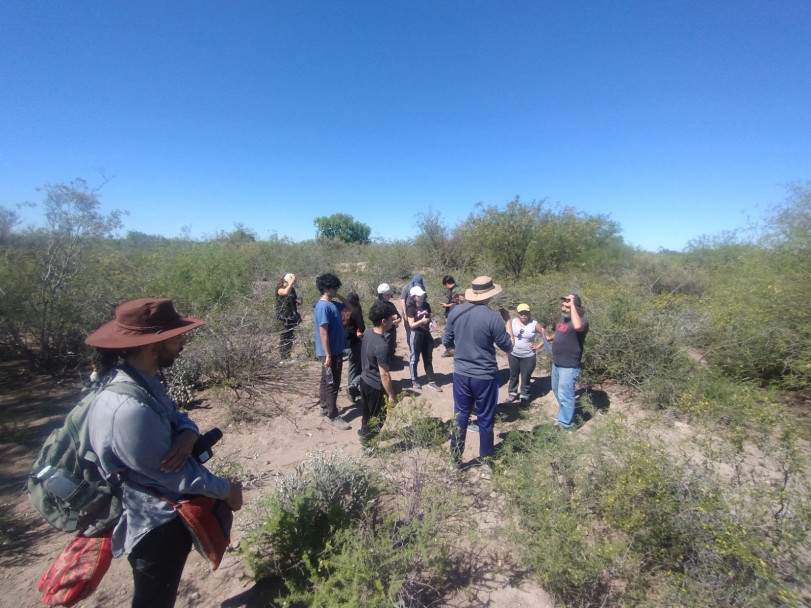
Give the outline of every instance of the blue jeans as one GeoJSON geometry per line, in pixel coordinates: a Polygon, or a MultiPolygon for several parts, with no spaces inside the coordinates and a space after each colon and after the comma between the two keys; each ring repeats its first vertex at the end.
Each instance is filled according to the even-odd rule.
{"type": "Polygon", "coordinates": [[[497,378],[487,379],[474,378],[454,373],[453,382],[454,411],[456,415],[457,434],[451,440],[451,453],[457,461],[461,461],[464,451],[468,421],[474,404],[477,412],[477,423],[479,427],[480,448],[479,453],[481,459],[491,458],[494,450],[494,421],[498,400],[499,383],[497,378]]]}
{"type": "Polygon", "coordinates": [[[575,385],[581,371],[579,367],[574,368],[560,367],[553,364],[551,381],[553,392],[560,406],[558,421],[563,428],[571,428],[574,421],[575,411],[575,385]]]}

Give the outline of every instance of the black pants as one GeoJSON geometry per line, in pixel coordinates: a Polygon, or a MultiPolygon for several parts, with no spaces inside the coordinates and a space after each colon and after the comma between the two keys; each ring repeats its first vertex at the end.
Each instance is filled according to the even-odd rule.
{"type": "Polygon", "coordinates": [[[432,361],[434,342],[433,336],[429,332],[416,331],[412,331],[410,346],[411,351],[409,364],[411,380],[416,382],[418,377],[417,366],[422,355],[426,376],[429,383],[435,381],[432,361]]]}
{"type": "Polygon", "coordinates": [[[510,372],[510,377],[508,387],[508,391],[510,395],[518,395],[519,377],[521,382],[520,395],[523,400],[529,400],[531,379],[532,374],[536,366],[537,359],[534,353],[531,357],[517,357],[510,353],[508,357],[510,372]]]}
{"type": "Polygon", "coordinates": [[[150,530],[136,545],[127,558],[133,570],[134,590],[132,601],[132,608],[172,608],[175,604],[179,584],[185,564],[192,545],[192,537],[178,515],[171,522],[150,530]]]}
{"type": "Polygon", "coordinates": [[[319,393],[321,408],[325,411],[328,418],[335,419],[338,415],[337,401],[340,385],[343,363],[342,352],[331,356],[331,365],[329,369],[324,367],[325,357],[319,357],[321,370],[320,376],[319,393]]]}
{"type": "Polygon", "coordinates": [[[294,340],[295,325],[289,326],[286,325],[280,335],[280,355],[283,360],[290,358],[292,351],[294,340]]]}
{"type": "Polygon", "coordinates": [[[363,438],[368,438],[377,433],[382,426],[385,419],[385,391],[381,388],[376,389],[371,387],[361,378],[360,385],[360,390],[362,409],[362,423],[359,433],[363,438]],[[378,423],[374,428],[370,428],[369,421],[373,418],[378,418],[378,423]]]}

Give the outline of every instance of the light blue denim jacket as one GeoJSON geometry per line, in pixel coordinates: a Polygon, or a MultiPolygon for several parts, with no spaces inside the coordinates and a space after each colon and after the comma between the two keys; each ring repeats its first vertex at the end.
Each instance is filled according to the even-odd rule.
{"type": "MultiPolygon", "coordinates": [[[[153,395],[158,396],[160,408],[143,403],[132,397],[103,390],[93,403],[89,423],[91,444],[106,475],[121,473],[132,483],[125,481],[123,491],[124,513],[114,529],[112,543],[114,557],[130,553],[134,546],[152,529],[167,523],[177,516],[172,505],[145,491],[139,485],[147,488],[175,502],[182,494],[196,494],[222,499],[226,498],[230,490],[230,482],[213,474],[191,457],[180,471],[173,473],[160,472],[160,462],[168,452],[175,438],[183,431],[189,429],[199,432],[196,426],[185,413],[180,412],[166,393],[158,376],[151,377],[141,374],[148,384],[153,395]]],[[[132,382],[131,378],[122,370],[118,370],[111,382],[132,382]]]]}

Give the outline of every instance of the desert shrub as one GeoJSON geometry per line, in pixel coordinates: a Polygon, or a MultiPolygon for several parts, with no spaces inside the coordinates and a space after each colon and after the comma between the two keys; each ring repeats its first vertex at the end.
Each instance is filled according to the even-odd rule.
{"type": "Polygon", "coordinates": [[[195,332],[194,339],[187,345],[182,358],[184,362],[180,369],[182,376],[187,383],[194,385],[202,383],[247,388],[272,378],[280,359],[278,348],[278,333],[273,310],[262,309],[252,298],[241,298],[231,304],[217,308],[206,317],[206,325],[195,332]]]}
{"type": "Polygon", "coordinates": [[[448,571],[459,570],[460,550],[454,546],[460,537],[474,527],[444,446],[448,432],[433,418],[425,400],[411,400],[392,403],[383,432],[365,451],[372,456],[362,461],[314,453],[291,475],[278,477],[276,492],[259,502],[252,515],[253,523],[244,549],[248,563],[257,578],[273,575],[282,578],[288,591],[282,601],[294,605],[310,606],[419,607],[433,605],[448,587],[448,571]]]}
{"type": "Polygon", "coordinates": [[[310,579],[323,575],[323,554],[331,548],[334,533],[351,525],[361,517],[369,501],[379,494],[366,469],[359,460],[342,458],[319,451],[312,453],[298,466],[293,474],[277,477],[275,493],[259,501],[251,510],[255,525],[249,532],[244,551],[249,566],[257,579],[273,575],[282,577],[292,592],[310,589],[310,579]]]}
{"type": "MultiPolygon", "coordinates": [[[[538,427],[532,433],[509,438],[498,487],[507,497],[515,520],[510,530],[523,563],[537,574],[544,587],[559,596],[569,606],[610,605],[684,605],[765,606],[788,603],[796,596],[790,581],[803,574],[792,558],[801,548],[808,526],[806,489],[796,473],[788,483],[781,477],[750,476],[744,485],[721,475],[721,461],[708,451],[703,459],[679,458],[657,441],[614,421],[585,438],[558,431],[549,425],[538,427]],[[774,517],[777,511],[793,513],[786,522],[774,517]]],[[[785,454],[800,459],[788,443],[785,454]]]]}
{"type": "Polygon", "coordinates": [[[679,360],[685,343],[685,334],[691,330],[682,313],[683,309],[675,302],[673,296],[652,296],[631,292],[622,285],[607,287],[596,287],[582,296],[588,300],[590,326],[583,358],[585,381],[612,379],[627,385],[639,388],[653,378],[669,374],[679,360]]]}

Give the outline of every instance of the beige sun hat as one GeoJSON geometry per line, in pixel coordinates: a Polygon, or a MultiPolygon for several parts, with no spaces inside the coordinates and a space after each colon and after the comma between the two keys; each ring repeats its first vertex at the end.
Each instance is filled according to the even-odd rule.
{"type": "Polygon", "coordinates": [[[465,300],[472,302],[477,302],[486,300],[502,292],[502,287],[494,283],[491,277],[487,276],[480,276],[473,280],[471,287],[465,290],[465,300]]]}

